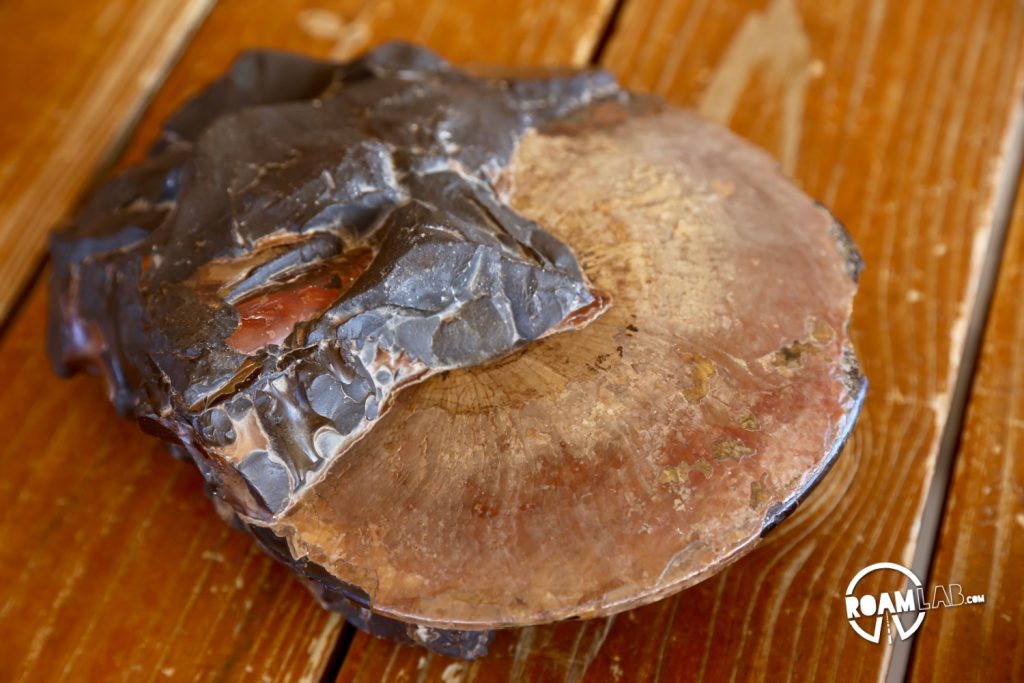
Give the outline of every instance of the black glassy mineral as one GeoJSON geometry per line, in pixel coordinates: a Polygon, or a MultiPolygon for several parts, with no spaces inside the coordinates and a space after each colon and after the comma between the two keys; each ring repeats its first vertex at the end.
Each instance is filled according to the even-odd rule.
{"type": "Polygon", "coordinates": [[[393,43],[343,65],[270,52],[247,53],[228,73],[173,115],[148,159],[103,186],[53,242],[50,354],[62,372],[89,364],[104,372],[118,410],[138,417],[146,429],[183,446],[217,493],[248,519],[267,519],[286,509],[346,446],[369,431],[402,386],[443,370],[481,364],[548,334],[585,324],[604,311],[608,301],[590,287],[570,247],[508,207],[506,167],[523,133],[601,100],[623,96],[611,77],[599,71],[518,80],[471,78],[423,49],[393,43]]]}

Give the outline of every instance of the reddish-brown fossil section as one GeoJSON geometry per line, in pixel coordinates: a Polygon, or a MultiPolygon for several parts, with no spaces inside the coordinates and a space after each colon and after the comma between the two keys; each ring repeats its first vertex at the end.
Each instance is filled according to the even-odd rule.
{"type": "Polygon", "coordinates": [[[373,251],[367,247],[352,250],[329,262],[315,273],[313,278],[305,277],[290,285],[276,288],[271,292],[253,295],[238,302],[235,307],[239,314],[239,322],[236,328],[226,340],[226,344],[240,353],[250,355],[272,344],[281,344],[293,331],[296,324],[317,318],[348,289],[369,266],[373,258],[373,251]]]}
{"type": "Polygon", "coordinates": [[[616,302],[600,319],[572,334],[552,336],[510,357],[482,367],[443,374],[408,390],[368,437],[334,463],[321,482],[269,528],[286,539],[295,557],[305,557],[347,584],[360,587],[375,612],[408,621],[449,628],[476,629],[609,614],[657,599],[701,580],[747,552],[826,473],[857,415],[864,389],[846,330],[860,262],[856,250],[834,219],[782,176],[768,155],[693,114],[649,103],[638,105],[606,104],[553,129],[527,134],[512,163],[512,206],[573,246],[596,288],[609,292],[616,302]]]}

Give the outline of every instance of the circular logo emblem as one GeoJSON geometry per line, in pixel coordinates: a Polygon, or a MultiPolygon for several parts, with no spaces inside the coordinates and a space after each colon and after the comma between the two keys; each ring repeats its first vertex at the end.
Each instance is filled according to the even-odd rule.
{"type": "Polygon", "coordinates": [[[918,601],[919,590],[923,590],[923,584],[913,572],[903,566],[889,562],[881,562],[867,566],[855,575],[847,587],[845,597],[847,618],[852,628],[863,638],[873,643],[879,643],[881,639],[883,622],[886,627],[887,641],[892,644],[894,634],[901,640],[905,640],[915,633],[922,624],[925,614],[918,601]],[[895,572],[910,581],[911,586],[903,591],[897,590],[875,594],[857,592],[858,585],[865,577],[876,572],[895,572]],[[905,628],[900,615],[916,613],[916,617],[910,626],[905,628]],[[870,625],[870,630],[865,629],[862,625],[870,625]]]}

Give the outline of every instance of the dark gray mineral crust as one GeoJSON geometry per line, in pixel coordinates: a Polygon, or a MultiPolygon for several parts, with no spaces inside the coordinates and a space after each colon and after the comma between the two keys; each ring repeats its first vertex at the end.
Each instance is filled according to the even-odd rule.
{"type": "Polygon", "coordinates": [[[369,431],[401,387],[441,371],[484,363],[549,334],[586,325],[606,308],[609,300],[590,286],[570,247],[508,207],[507,166],[524,132],[568,116],[598,101],[627,97],[606,72],[596,70],[518,80],[470,77],[423,48],[390,43],[348,63],[329,63],[270,51],[241,55],[229,72],[172,115],[148,158],[99,189],[68,227],[52,237],[51,359],[62,373],[90,365],[105,374],[115,406],[195,460],[216,495],[249,521],[267,520],[287,509],[339,454],[369,431]]]}

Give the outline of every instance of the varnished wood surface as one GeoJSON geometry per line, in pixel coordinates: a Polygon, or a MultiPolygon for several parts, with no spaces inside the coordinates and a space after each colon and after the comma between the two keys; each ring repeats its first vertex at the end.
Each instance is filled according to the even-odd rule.
{"type": "Polygon", "coordinates": [[[919,633],[912,668],[912,681],[1021,681],[1024,677],[1024,472],[1024,308],[1020,294],[1024,286],[1024,205],[1018,200],[999,274],[954,473],[932,569],[931,584],[960,584],[965,595],[985,595],[985,603],[929,612],[919,633]]]}
{"type": "MultiPolygon", "coordinates": [[[[727,0],[722,2],[633,0],[626,5],[603,60],[626,84],[697,108],[769,149],[809,192],[828,204],[854,235],[868,263],[855,307],[853,337],[871,384],[865,413],[837,467],[805,505],[758,549],[722,574],[676,597],[617,617],[601,650],[539,646],[538,629],[520,636],[504,635],[501,647],[513,653],[511,669],[500,657],[467,665],[465,680],[510,680],[510,671],[544,670],[554,680],[575,680],[584,669],[588,680],[876,680],[887,671],[890,649],[863,641],[847,626],[841,598],[847,583],[864,565],[884,559],[909,565],[917,540],[916,533],[963,349],[963,339],[992,226],[991,212],[1014,107],[1021,95],[1023,11],[1018,5],[996,2],[960,3],[727,0]]],[[[394,652],[395,648],[357,634],[340,680],[372,680],[379,671],[391,680],[440,677],[454,661],[394,652]]]]}
{"type": "MultiPolygon", "coordinates": [[[[201,480],[193,466],[172,460],[159,444],[113,414],[98,379],[81,376],[68,381],[54,378],[43,355],[45,289],[40,283],[0,344],[0,371],[6,382],[0,393],[0,491],[6,503],[0,513],[0,681],[171,680],[320,681],[341,629],[341,619],[318,608],[304,587],[256,549],[251,540],[224,525],[201,493],[201,480]]],[[[145,116],[129,156],[147,147],[168,111],[224,68],[241,48],[263,45],[343,57],[387,38],[400,37],[432,44],[453,59],[532,65],[585,60],[603,27],[608,2],[538,3],[487,6],[476,2],[319,2],[222,0],[204,23],[145,116]]],[[[62,138],[62,144],[82,143],[77,134],[62,138]]]]}
{"type": "MultiPolygon", "coordinates": [[[[626,0],[602,57],[625,83],[698,108],[767,148],[806,189],[831,207],[853,233],[867,260],[852,333],[872,385],[865,413],[847,451],[820,489],[763,546],[724,573],[678,596],[611,619],[501,633],[489,658],[473,663],[456,662],[357,634],[341,668],[340,680],[877,680],[888,668],[888,649],[859,640],[845,623],[840,595],[852,575],[870,561],[910,562],[923,500],[943,430],[992,223],[992,199],[1007,170],[1004,150],[1021,92],[1024,8],[998,0],[958,3],[833,0],[626,0]]],[[[1,343],[0,494],[8,503],[0,514],[0,680],[319,680],[342,624],[314,606],[304,589],[213,516],[192,467],[169,459],[159,446],[113,415],[95,379],[56,380],[41,355],[43,290],[38,286],[1,343]]],[[[985,671],[985,680],[1021,678],[1019,529],[1024,527],[1018,437],[1021,371],[1016,357],[1024,218],[1018,217],[1008,247],[932,577],[989,595],[986,606],[930,614],[916,637],[914,678],[956,680],[985,671]]],[[[527,64],[587,62],[613,9],[608,1],[556,3],[220,0],[149,109],[127,157],[136,158],[171,108],[224,68],[242,46],[272,46],[343,58],[390,36],[421,40],[456,60],[527,64]]],[[[42,230],[62,215],[123,123],[104,128],[62,129],[48,144],[73,149],[77,160],[49,171],[64,184],[10,185],[13,173],[25,184],[49,157],[0,166],[0,265],[0,307],[17,291],[44,239],[20,229],[42,230]],[[35,187],[52,189],[46,213],[14,214],[6,202],[26,203],[35,187]]],[[[0,155],[34,129],[37,119],[4,115],[0,155]]],[[[46,53],[44,36],[36,53],[26,33],[4,70],[46,53]]],[[[0,7],[0,36],[21,34],[14,10],[0,7]]],[[[143,86],[126,95],[120,115],[129,118],[147,94],[143,86]]],[[[56,43],[69,51],[83,31],[56,43]]],[[[86,69],[79,52],[64,59],[86,69]]]]}
{"type": "Polygon", "coordinates": [[[102,160],[120,138],[214,0],[82,0],[74,2],[55,0],[9,0],[0,5],[0,236],[0,322],[4,318],[42,259],[49,229],[65,215],[102,160]]]}

